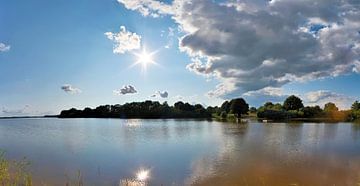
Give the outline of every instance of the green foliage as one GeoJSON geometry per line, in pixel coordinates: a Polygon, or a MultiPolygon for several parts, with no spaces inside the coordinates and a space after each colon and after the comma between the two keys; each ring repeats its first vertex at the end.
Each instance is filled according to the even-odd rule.
{"type": "Polygon", "coordinates": [[[230,107],[231,105],[229,101],[226,101],[221,105],[220,110],[225,112],[228,113],[230,112],[230,107]]]}
{"type": "Polygon", "coordinates": [[[340,110],[338,108],[334,103],[330,102],[328,103],[326,103],[324,107],[324,111],[328,113],[330,112],[334,112],[340,110]]]}
{"type": "Polygon", "coordinates": [[[283,108],[288,111],[291,110],[298,110],[304,107],[304,106],[301,99],[299,97],[292,95],[290,96],[284,101],[283,108]]]}
{"type": "Polygon", "coordinates": [[[254,107],[250,107],[249,112],[252,113],[256,113],[257,111],[258,110],[254,107]]]}
{"type": "Polygon", "coordinates": [[[263,107],[262,105],[258,110],[259,111],[270,110],[274,110],[279,111],[283,110],[283,108],[281,104],[279,103],[274,104],[271,102],[266,102],[263,107]]]}
{"type": "Polygon", "coordinates": [[[220,115],[220,116],[222,119],[226,119],[227,117],[227,113],[224,111],[222,111],[220,115]]]}
{"type": "Polygon", "coordinates": [[[360,110],[352,110],[349,118],[350,121],[360,121],[360,110]]]}
{"type": "Polygon", "coordinates": [[[230,101],[230,108],[231,112],[235,114],[238,118],[241,117],[241,114],[247,114],[249,110],[249,106],[243,98],[236,98],[238,99],[234,99],[230,101]]]}
{"type": "Polygon", "coordinates": [[[58,117],[63,118],[211,118],[211,114],[218,109],[214,108],[210,108],[206,109],[200,104],[192,105],[188,103],[184,103],[180,101],[174,104],[174,106],[169,106],[166,101],[162,104],[156,101],[146,101],[142,102],[137,102],[127,103],[123,105],[118,104],[114,105],[105,105],[94,108],[96,109],[86,108],[83,110],[78,110],[73,108],[69,110],[63,110],[58,117]]]}
{"type": "Polygon", "coordinates": [[[355,101],[352,105],[350,112],[349,118],[347,118],[351,121],[360,121],[360,103],[357,101],[355,101]]]}
{"type": "Polygon", "coordinates": [[[358,111],[356,110],[360,110],[360,102],[356,101],[352,104],[351,109],[351,110],[358,111]]]}
{"type": "Polygon", "coordinates": [[[323,114],[323,110],[319,107],[321,106],[315,105],[317,106],[308,106],[301,109],[299,109],[303,112],[303,116],[306,118],[308,118],[321,117],[323,114]]]}
{"type": "Polygon", "coordinates": [[[265,107],[262,107],[264,108],[258,110],[257,116],[260,118],[264,118],[272,120],[280,120],[288,118],[288,115],[286,111],[279,110],[265,109],[265,107]]]}

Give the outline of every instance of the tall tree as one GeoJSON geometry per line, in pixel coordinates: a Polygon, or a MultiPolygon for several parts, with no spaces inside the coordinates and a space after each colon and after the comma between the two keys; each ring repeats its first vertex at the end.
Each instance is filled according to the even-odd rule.
{"type": "Polygon", "coordinates": [[[298,110],[304,107],[304,106],[301,99],[298,97],[294,95],[292,95],[288,97],[284,102],[283,106],[285,110],[298,110]]]}
{"type": "Polygon", "coordinates": [[[326,103],[324,107],[324,111],[327,112],[332,112],[340,110],[338,108],[334,103],[330,102],[328,103],[326,103]]]}
{"type": "Polygon", "coordinates": [[[360,102],[356,101],[352,104],[351,109],[354,110],[360,110],[360,102]]]}
{"type": "Polygon", "coordinates": [[[243,98],[236,98],[238,99],[234,99],[230,101],[230,109],[239,119],[241,116],[241,114],[247,114],[249,110],[249,106],[243,98]]]}

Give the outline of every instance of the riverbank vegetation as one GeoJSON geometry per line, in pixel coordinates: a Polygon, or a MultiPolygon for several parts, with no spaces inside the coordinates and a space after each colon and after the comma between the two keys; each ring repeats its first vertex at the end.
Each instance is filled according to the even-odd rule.
{"type": "Polygon", "coordinates": [[[63,110],[58,117],[63,118],[143,118],[147,119],[166,118],[211,118],[211,114],[213,110],[209,106],[207,110],[200,104],[192,105],[188,103],[178,102],[171,106],[168,105],[167,102],[162,103],[162,104],[156,101],[146,101],[142,102],[137,102],[127,103],[123,105],[118,104],[114,105],[105,105],[94,108],[96,109],[86,108],[83,110],[78,110],[74,108],[67,110],[63,110]]]}
{"type": "Polygon", "coordinates": [[[358,101],[354,102],[350,110],[340,110],[334,103],[330,102],[325,104],[322,109],[319,105],[311,106],[304,106],[301,99],[293,95],[285,100],[283,104],[277,103],[267,102],[262,106],[258,108],[257,113],[257,117],[261,119],[274,120],[288,120],[311,121],[336,121],[334,122],[343,121],[356,121],[360,120],[360,104],[358,101]]]}
{"type": "Polygon", "coordinates": [[[25,186],[32,186],[32,178],[28,170],[29,162],[25,159],[24,159],[20,161],[11,161],[6,159],[5,156],[5,152],[4,152],[0,150],[0,185],[3,186],[16,186],[20,185],[25,186]]]}
{"type": "Polygon", "coordinates": [[[191,105],[180,101],[171,106],[167,102],[161,103],[154,101],[134,102],[121,105],[120,104],[112,105],[104,105],[93,108],[87,108],[80,110],[74,108],[67,110],[63,110],[58,117],[63,118],[142,118],[146,119],[187,118],[213,118],[221,120],[234,121],[238,121],[239,118],[246,117],[252,117],[265,120],[271,120],[275,121],[284,120],[313,121],[360,121],[360,104],[357,100],[349,110],[341,110],[333,103],[329,102],[322,107],[318,105],[308,106],[304,106],[303,102],[299,97],[292,95],[285,99],[283,103],[277,103],[267,102],[258,108],[253,107],[249,107],[248,103],[242,98],[238,98],[223,102],[221,106],[209,107],[206,108],[200,104],[191,105]]]}

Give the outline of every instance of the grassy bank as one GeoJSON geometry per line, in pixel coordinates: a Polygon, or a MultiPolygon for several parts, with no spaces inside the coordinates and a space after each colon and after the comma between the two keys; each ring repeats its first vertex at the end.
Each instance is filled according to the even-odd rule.
{"type": "Polygon", "coordinates": [[[18,185],[27,186],[32,186],[32,178],[28,170],[29,164],[29,162],[25,159],[18,161],[12,160],[14,161],[8,160],[5,157],[5,153],[4,151],[0,151],[0,185],[5,186],[20,186],[18,185]]]}

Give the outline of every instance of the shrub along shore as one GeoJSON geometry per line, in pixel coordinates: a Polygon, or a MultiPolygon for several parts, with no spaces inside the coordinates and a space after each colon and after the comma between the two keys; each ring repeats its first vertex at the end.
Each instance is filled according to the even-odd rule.
{"type": "Polygon", "coordinates": [[[317,105],[313,106],[304,106],[302,100],[298,97],[293,95],[285,99],[283,103],[277,103],[267,102],[258,108],[250,107],[243,98],[239,98],[226,101],[219,107],[218,106],[205,108],[203,105],[199,104],[194,105],[180,101],[171,106],[167,102],[161,103],[157,101],[150,101],[126,103],[122,105],[118,104],[114,105],[104,105],[93,108],[87,108],[80,110],[74,108],[61,111],[59,118],[125,118],[129,119],[134,118],[155,119],[180,118],[205,118],[210,119],[212,118],[224,120],[237,120],[243,117],[257,117],[258,119],[276,121],[286,120],[301,121],[316,121],[320,122],[325,121],[353,121],[360,120],[360,103],[357,101],[353,103],[351,109],[347,110],[340,110],[335,104],[330,102],[321,107],[317,105]]]}

